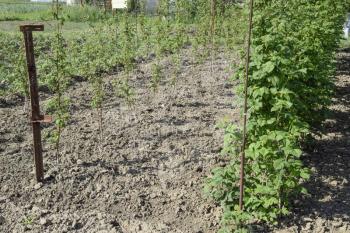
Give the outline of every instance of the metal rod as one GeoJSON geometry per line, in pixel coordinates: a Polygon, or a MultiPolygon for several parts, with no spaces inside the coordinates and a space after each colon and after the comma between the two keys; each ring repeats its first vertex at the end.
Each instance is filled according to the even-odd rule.
{"type": "Polygon", "coordinates": [[[241,156],[240,173],[240,191],[239,204],[240,210],[243,210],[243,206],[244,204],[243,200],[244,196],[244,179],[245,155],[245,151],[247,142],[246,138],[247,132],[247,123],[248,101],[248,95],[249,75],[250,53],[251,42],[253,23],[253,12],[254,0],[250,0],[249,26],[248,37],[247,48],[245,73],[244,90],[244,104],[243,125],[243,139],[241,156]]]}
{"type": "Polygon", "coordinates": [[[216,0],[211,0],[211,15],[210,32],[211,36],[210,41],[210,45],[211,65],[210,64],[211,75],[213,74],[213,70],[214,56],[214,41],[216,26],[215,28],[216,20],[216,0]]]}
{"type": "Polygon", "coordinates": [[[217,28],[215,28],[216,12],[216,0],[211,0],[211,41],[213,44],[213,38],[215,33],[215,29],[217,28]]]}
{"type": "Polygon", "coordinates": [[[38,89],[37,75],[35,62],[33,38],[32,31],[44,31],[44,25],[22,25],[19,29],[23,32],[25,44],[26,56],[28,72],[31,104],[31,115],[33,138],[34,156],[36,175],[36,179],[38,182],[42,182],[44,178],[43,163],[40,123],[49,121],[50,119],[40,114],[40,109],[38,89]]]}

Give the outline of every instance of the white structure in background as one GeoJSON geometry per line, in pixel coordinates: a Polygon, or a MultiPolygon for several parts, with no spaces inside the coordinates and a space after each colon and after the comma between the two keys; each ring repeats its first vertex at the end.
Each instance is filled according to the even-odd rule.
{"type": "Polygon", "coordinates": [[[348,18],[345,24],[344,25],[344,37],[347,39],[349,39],[350,22],[350,13],[348,17],[348,18]]]}
{"type": "MultiPolygon", "coordinates": [[[[123,9],[127,8],[127,0],[112,0],[112,9],[123,9]]],[[[155,11],[155,8],[156,10],[158,4],[158,0],[135,0],[141,2],[141,1],[145,1],[146,3],[146,10],[149,11],[155,11]]]]}
{"type": "Polygon", "coordinates": [[[81,3],[80,2],[80,0],[66,0],[67,5],[73,5],[81,3]]]}
{"type": "Polygon", "coordinates": [[[127,6],[127,0],[112,0],[112,9],[125,9],[127,6]]]}

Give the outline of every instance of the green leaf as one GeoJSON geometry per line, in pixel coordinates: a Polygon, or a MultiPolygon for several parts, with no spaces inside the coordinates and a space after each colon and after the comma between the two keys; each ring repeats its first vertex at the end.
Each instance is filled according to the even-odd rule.
{"type": "Polygon", "coordinates": [[[310,178],[310,174],[306,169],[302,169],[304,170],[301,170],[300,174],[301,178],[306,179],[304,180],[308,180],[310,178]]]}
{"type": "Polygon", "coordinates": [[[274,70],[275,66],[276,65],[272,62],[270,61],[264,64],[263,65],[263,72],[267,74],[273,73],[271,72],[274,70]]]}
{"type": "Polygon", "coordinates": [[[301,193],[307,195],[309,194],[306,188],[302,187],[301,189],[301,193]]]}
{"type": "Polygon", "coordinates": [[[280,170],[285,167],[284,166],[285,160],[284,159],[278,159],[274,161],[274,168],[278,170],[280,170]]]}

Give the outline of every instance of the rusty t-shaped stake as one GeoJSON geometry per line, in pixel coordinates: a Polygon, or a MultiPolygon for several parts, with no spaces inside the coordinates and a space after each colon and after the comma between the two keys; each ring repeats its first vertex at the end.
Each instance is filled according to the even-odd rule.
{"type": "Polygon", "coordinates": [[[34,159],[35,163],[36,175],[36,179],[38,182],[42,182],[44,178],[43,165],[42,147],[41,140],[41,134],[40,123],[45,122],[51,122],[52,118],[49,116],[44,116],[40,114],[40,110],[38,88],[37,75],[36,71],[34,51],[33,37],[32,32],[35,31],[44,31],[44,25],[21,25],[20,28],[24,35],[26,53],[26,57],[27,63],[30,88],[31,106],[32,109],[31,114],[31,120],[33,132],[34,159]]]}

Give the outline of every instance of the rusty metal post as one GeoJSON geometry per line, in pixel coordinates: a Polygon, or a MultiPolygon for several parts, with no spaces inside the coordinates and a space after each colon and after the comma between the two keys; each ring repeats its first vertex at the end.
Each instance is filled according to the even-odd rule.
{"type": "Polygon", "coordinates": [[[41,135],[40,122],[51,122],[51,116],[44,116],[40,114],[40,110],[38,88],[37,75],[36,71],[34,51],[33,37],[32,32],[35,31],[44,31],[44,25],[20,25],[20,31],[22,31],[24,36],[26,55],[28,72],[30,88],[31,108],[31,119],[33,135],[34,158],[35,164],[36,175],[36,179],[38,182],[42,182],[44,178],[43,165],[42,147],[41,140],[41,135]]]}
{"type": "Polygon", "coordinates": [[[240,170],[240,191],[239,204],[240,210],[243,210],[244,186],[244,178],[245,156],[245,152],[247,141],[246,142],[247,128],[247,123],[248,101],[248,97],[249,75],[250,53],[251,42],[253,23],[253,12],[254,0],[250,0],[250,5],[249,24],[248,39],[247,44],[246,65],[244,87],[244,105],[243,126],[243,139],[242,148],[240,170]]]}

